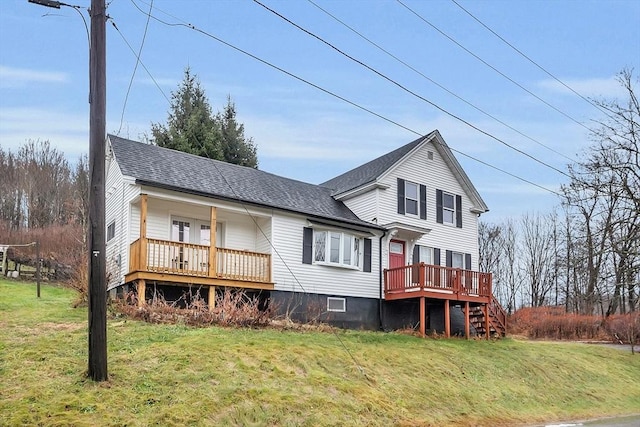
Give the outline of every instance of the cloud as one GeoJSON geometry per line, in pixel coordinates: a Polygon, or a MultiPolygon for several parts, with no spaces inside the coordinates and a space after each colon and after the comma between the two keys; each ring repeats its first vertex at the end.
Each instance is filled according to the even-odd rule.
{"type": "Polygon", "coordinates": [[[11,88],[22,87],[30,83],[65,83],[69,81],[69,77],[67,73],[47,71],[26,69],[21,68],[9,67],[0,65],[0,88],[11,88]]]}
{"type": "Polygon", "coordinates": [[[70,159],[88,151],[89,120],[88,115],[54,111],[45,109],[31,108],[0,108],[0,145],[3,149],[15,152],[29,139],[49,140],[52,146],[61,151],[70,159]]]}
{"type": "MultiPolygon", "coordinates": [[[[602,97],[607,98],[614,98],[624,95],[624,90],[614,76],[607,78],[568,79],[561,79],[565,84],[583,96],[587,97],[596,98],[602,97]]],[[[553,79],[545,79],[536,84],[541,88],[556,93],[568,95],[575,95],[570,89],[553,79]]]]}

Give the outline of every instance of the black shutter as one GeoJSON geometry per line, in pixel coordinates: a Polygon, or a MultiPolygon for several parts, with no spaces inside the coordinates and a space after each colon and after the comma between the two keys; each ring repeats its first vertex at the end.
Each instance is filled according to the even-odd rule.
{"type": "Polygon", "coordinates": [[[371,272],[372,270],[372,240],[368,238],[364,238],[364,250],[363,271],[366,272],[371,272]]]}
{"type": "Polygon", "coordinates": [[[456,225],[458,228],[462,228],[462,199],[460,195],[456,195],[456,225]]]}
{"type": "Polygon", "coordinates": [[[433,261],[434,265],[441,265],[440,253],[440,249],[438,248],[433,248],[433,261]]]}
{"type": "Polygon", "coordinates": [[[443,224],[443,194],[442,190],[436,190],[436,217],[437,223],[443,224]]]}
{"type": "Polygon", "coordinates": [[[419,214],[421,219],[426,219],[427,217],[427,213],[426,192],[426,186],[424,185],[420,185],[420,205],[419,210],[420,210],[419,214]]]}
{"type": "Polygon", "coordinates": [[[402,178],[397,178],[397,189],[398,199],[397,206],[398,214],[405,214],[405,182],[402,178]]]}
{"type": "Polygon", "coordinates": [[[418,265],[420,261],[420,256],[419,258],[420,251],[420,247],[419,245],[415,245],[413,250],[412,263],[414,266],[412,269],[412,283],[418,283],[420,282],[419,277],[419,273],[420,275],[419,268],[420,268],[418,265]]]}
{"type": "Polygon", "coordinates": [[[312,264],[312,258],[313,236],[313,229],[309,227],[303,227],[303,250],[302,263],[307,264],[312,264]]]}
{"type": "Polygon", "coordinates": [[[450,250],[446,250],[446,267],[452,267],[452,253],[450,250]]]}
{"type": "Polygon", "coordinates": [[[465,264],[464,268],[467,270],[471,270],[471,254],[465,254],[465,264]]]}

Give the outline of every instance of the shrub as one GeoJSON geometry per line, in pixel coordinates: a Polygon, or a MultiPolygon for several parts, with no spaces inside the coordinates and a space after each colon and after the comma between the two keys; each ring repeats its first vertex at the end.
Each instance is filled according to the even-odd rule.
{"type": "Polygon", "coordinates": [[[134,293],[128,294],[125,299],[116,302],[116,309],[121,312],[135,319],[143,320],[152,323],[178,323],[195,326],[207,326],[212,325],[250,327],[259,327],[268,325],[272,318],[272,311],[268,309],[260,310],[260,300],[256,297],[250,297],[243,291],[233,291],[225,289],[223,293],[216,296],[215,305],[211,310],[199,293],[185,292],[180,299],[169,304],[162,295],[155,295],[151,301],[141,307],[136,307],[137,297],[134,293]]]}
{"type": "Polygon", "coordinates": [[[640,312],[627,313],[629,314],[614,315],[610,316],[606,321],[605,325],[606,329],[612,338],[619,342],[632,345],[632,352],[634,352],[634,346],[640,343],[640,312]]]}

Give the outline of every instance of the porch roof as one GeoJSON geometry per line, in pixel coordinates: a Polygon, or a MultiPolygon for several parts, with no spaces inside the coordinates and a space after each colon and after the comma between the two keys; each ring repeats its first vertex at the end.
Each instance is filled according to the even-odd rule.
{"type": "Polygon", "coordinates": [[[380,226],[361,220],[343,203],[334,199],[328,188],[283,177],[259,170],[201,157],[186,153],[109,135],[108,137],[116,160],[123,174],[133,178],[140,184],[169,189],[176,191],[279,209],[303,214],[314,217],[330,219],[363,226],[372,229],[382,229],[380,226]]]}

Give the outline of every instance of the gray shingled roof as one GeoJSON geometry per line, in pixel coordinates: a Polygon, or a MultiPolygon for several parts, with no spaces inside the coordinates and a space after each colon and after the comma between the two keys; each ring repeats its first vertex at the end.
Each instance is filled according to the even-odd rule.
{"type": "Polygon", "coordinates": [[[374,181],[414,148],[431,135],[423,136],[399,148],[371,161],[344,173],[319,185],[332,189],[332,195],[340,194],[363,185],[374,181]]]}
{"type": "Polygon", "coordinates": [[[239,200],[250,204],[286,210],[327,219],[342,221],[371,228],[381,228],[376,225],[361,220],[341,202],[333,199],[331,189],[278,176],[267,172],[214,160],[109,135],[109,139],[117,162],[124,176],[134,177],[139,184],[230,200],[239,200]]]}

